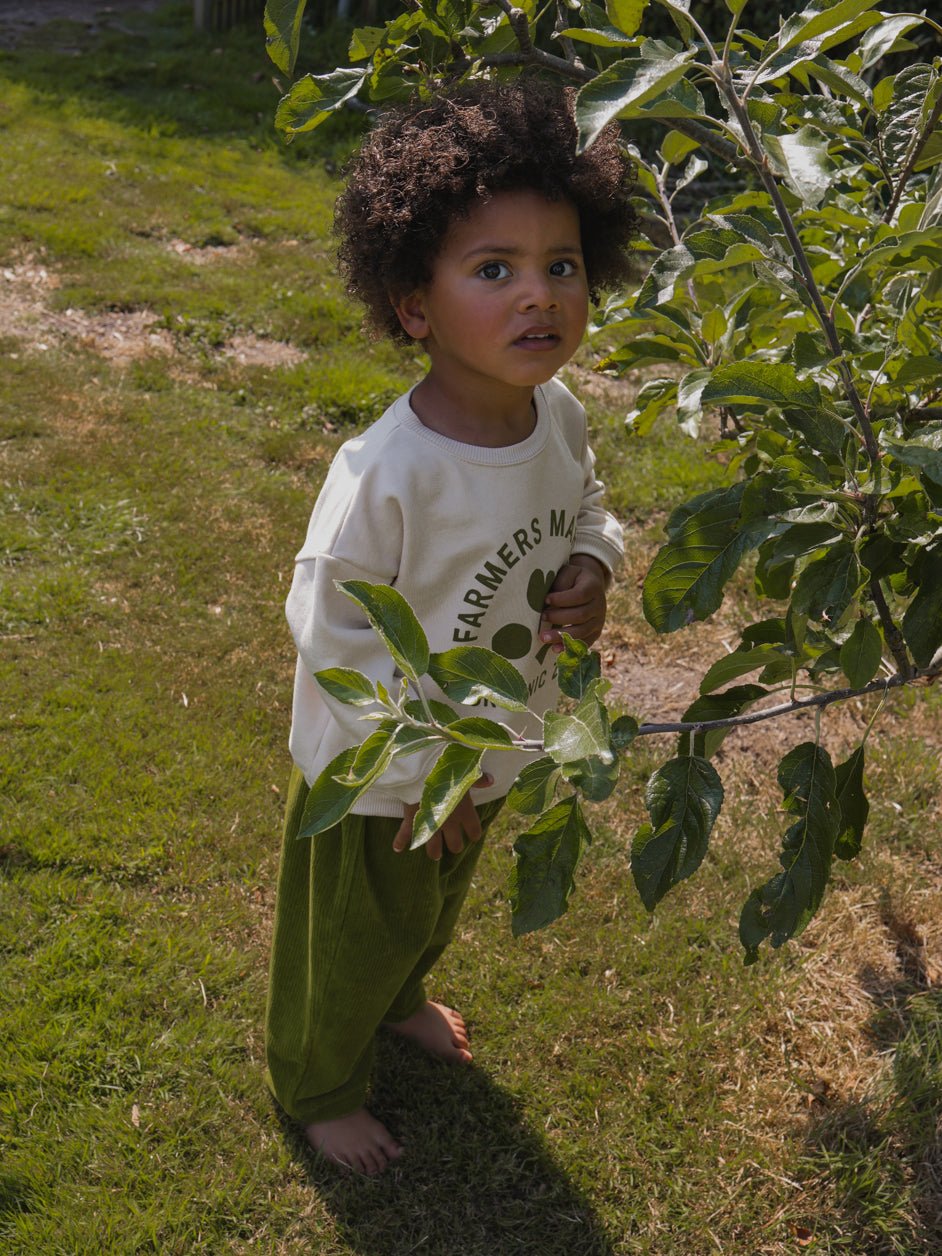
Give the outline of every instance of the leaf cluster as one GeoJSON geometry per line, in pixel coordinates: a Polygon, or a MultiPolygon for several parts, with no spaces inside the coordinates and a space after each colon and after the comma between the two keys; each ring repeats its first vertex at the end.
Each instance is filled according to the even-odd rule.
{"type": "MultiPolygon", "coordinates": [[[[319,125],[352,94],[375,103],[478,75],[554,74],[578,87],[575,108],[581,146],[588,147],[606,124],[618,119],[638,170],[638,206],[650,241],[644,280],[608,300],[596,323],[617,345],[598,366],[613,376],[643,369],[649,376],[628,419],[627,440],[642,439],[655,423],[671,417],[693,436],[707,423],[718,433],[713,452],[728,466],[729,483],[677,506],[643,585],[643,610],[654,631],[667,634],[713,615],[744,562],[768,614],[743,628],[739,646],[709,667],[684,718],[676,755],[654,773],[645,793],[650,819],[634,837],[631,868],[649,908],[701,863],[724,793],[711,759],[730,726],[751,718],[783,692],[794,709],[800,688],[820,700],[910,681],[939,670],[942,618],[942,71],[930,48],[942,29],[931,16],[888,12],[875,0],[810,0],[759,34],[746,27],[753,4],[727,0],[729,19],[721,38],[711,38],[686,0],[609,0],[603,5],[420,0],[384,26],[355,32],[348,67],[294,84],[279,108],[278,125],[289,136],[319,125]],[[703,189],[694,215],[682,220],[677,205],[703,189]],[[653,33],[645,18],[655,9],[672,24],[653,33]],[[658,128],[656,152],[635,142],[658,128]]],[[[578,852],[589,838],[576,795],[597,801],[611,793],[618,764],[599,747],[615,748],[601,679],[573,644],[559,664],[562,690],[578,674],[575,710],[546,716],[542,757],[522,772],[509,801],[537,819],[519,841],[514,918],[522,928],[545,923],[568,896],[578,852]],[[558,803],[554,792],[561,782],[577,791],[558,803]]],[[[781,871],[750,897],[740,931],[750,960],[764,939],[776,946],[803,929],[821,901],[833,858],[858,852],[866,816],[863,744],[836,769],[818,742],[788,752],[778,774],[793,821],[782,840],[781,871]]],[[[275,48],[290,69],[303,3],[268,5],[275,48]]],[[[466,659],[465,697],[477,694],[471,681],[485,661],[466,659]]]]}

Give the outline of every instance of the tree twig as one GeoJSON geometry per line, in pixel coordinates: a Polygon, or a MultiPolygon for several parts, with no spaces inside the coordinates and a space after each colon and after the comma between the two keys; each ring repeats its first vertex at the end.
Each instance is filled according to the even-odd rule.
{"type": "Polygon", "coordinates": [[[899,674],[904,680],[913,675],[914,667],[909,657],[901,631],[893,619],[879,580],[874,576],[870,582],[869,591],[881,621],[888,646],[896,662],[899,674]]]}

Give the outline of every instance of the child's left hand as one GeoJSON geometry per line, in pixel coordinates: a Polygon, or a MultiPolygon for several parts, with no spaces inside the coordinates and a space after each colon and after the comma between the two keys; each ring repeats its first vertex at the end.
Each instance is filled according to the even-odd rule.
{"type": "Polygon", "coordinates": [[[560,630],[564,629],[571,636],[591,645],[598,639],[604,626],[607,606],[606,593],[609,573],[602,563],[589,555],[573,554],[568,564],[561,568],[545,600],[540,626],[540,640],[551,645],[556,654],[564,649],[560,630]]]}

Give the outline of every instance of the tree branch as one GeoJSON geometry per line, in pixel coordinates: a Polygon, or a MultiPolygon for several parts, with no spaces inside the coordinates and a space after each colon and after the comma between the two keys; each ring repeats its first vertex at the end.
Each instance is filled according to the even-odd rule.
{"type": "Polygon", "coordinates": [[[595,73],[583,65],[579,65],[531,46],[528,51],[497,53],[482,57],[479,63],[486,68],[505,66],[535,66],[550,70],[563,77],[582,84],[589,82],[595,77],[595,73]]]}
{"type": "MultiPolygon", "coordinates": [[[[942,651],[926,669],[914,670],[907,676],[897,674],[884,680],[876,680],[863,687],[832,690],[804,699],[797,699],[743,715],[702,722],[678,721],[641,724],[635,737],[673,733],[699,733],[753,724],[803,710],[824,708],[832,703],[875,693],[883,693],[921,679],[931,683],[942,674],[942,651]]],[[[523,739],[514,748],[532,752],[543,752],[543,741],[536,739],[523,739]]]]}
{"type": "Polygon", "coordinates": [[[666,733],[690,732],[697,733],[752,724],[806,709],[822,708],[836,702],[875,693],[882,693],[920,679],[931,681],[942,674],[942,657],[937,657],[928,668],[912,672],[909,676],[897,674],[885,680],[878,680],[858,689],[848,688],[828,691],[806,699],[798,699],[744,715],[699,723],[681,721],[660,723],[646,723],[641,725],[636,736],[642,736],[666,733]]]}
{"type": "Polygon", "coordinates": [[[755,167],[764,186],[770,195],[796,261],[805,287],[841,375],[845,390],[860,428],[871,464],[876,468],[879,464],[879,448],[868,416],[855,384],[833,321],[826,308],[801,240],[769,165],[767,157],[758,141],[749,116],[728,77],[722,75],[718,80],[721,89],[729,102],[741,129],[755,167]]]}
{"type": "Polygon", "coordinates": [[[914,674],[914,667],[909,657],[901,631],[893,619],[884,595],[879,579],[872,577],[869,587],[870,596],[876,607],[883,628],[887,644],[897,665],[899,675],[905,680],[914,674]]]}

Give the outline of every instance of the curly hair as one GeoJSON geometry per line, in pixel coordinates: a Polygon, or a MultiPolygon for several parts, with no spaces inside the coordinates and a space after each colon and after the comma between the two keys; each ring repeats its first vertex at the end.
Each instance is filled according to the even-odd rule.
{"type": "Polygon", "coordinates": [[[577,155],[571,93],[533,79],[510,84],[476,83],[390,111],[369,134],[345,171],[347,183],[336,205],[334,229],[339,239],[338,260],[350,294],[365,304],[371,330],[408,343],[391,303],[431,281],[434,262],[454,219],[466,217],[475,203],[504,191],[534,190],[551,200],[568,200],[579,213],[584,261],[590,292],[596,301],[598,289],[616,287],[631,271],[627,248],[639,225],[630,201],[634,168],[619,144],[617,125],[609,124],[587,152],[577,155]]]}

